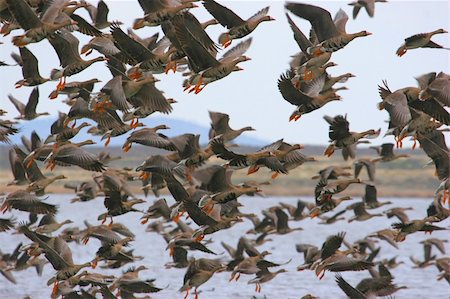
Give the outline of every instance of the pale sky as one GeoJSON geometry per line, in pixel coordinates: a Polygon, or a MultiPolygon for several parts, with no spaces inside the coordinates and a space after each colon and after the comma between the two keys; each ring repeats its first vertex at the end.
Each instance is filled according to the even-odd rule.
{"type": "MultiPolygon", "coordinates": [[[[178,100],[170,117],[188,120],[208,127],[209,121],[208,110],[230,113],[232,128],[239,128],[250,124],[258,131],[245,133],[267,140],[275,140],[284,137],[286,141],[308,144],[326,144],[328,140],[328,126],[321,116],[347,113],[351,131],[382,128],[382,134],[387,128],[388,112],[377,110],[376,105],[380,100],[376,86],[385,78],[392,90],[416,85],[415,77],[428,72],[450,72],[450,51],[438,49],[424,49],[410,50],[402,58],[396,57],[395,52],[405,38],[415,34],[443,28],[449,31],[450,1],[390,1],[386,3],[376,3],[375,18],[368,17],[365,11],[361,10],[356,20],[351,19],[352,7],[347,5],[348,1],[303,1],[328,9],[333,16],[341,7],[350,16],[346,32],[370,31],[373,35],[355,40],[343,49],[333,54],[332,61],[339,65],[328,72],[334,76],[349,72],[356,74],[345,85],[349,90],[339,92],[344,101],[330,103],[322,109],[303,116],[297,123],[289,123],[288,119],[295,107],[284,101],[277,88],[277,79],[288,67],[290,56],[299,51],[285,17],[284,1],[219,1],[245,19],[264,7],[270,5],[269,13],[276,21],[262,23],[251,35],[254,41],[246,54],[253,60],[239,64],[245,71],[234,73],[222,80],[210,84],[198,95],[183,93],[181,74],[156,75],[162,81],[157,83],[157,87],[165,92],[166,96],[178,100]]],[[[16,116],[17,112],[6,97],[10,93],[24,102],[33,88],[14,89],[14,83],[22,78],[20,67],[0,67],[0,91],[2,99],[0,108],[10,111],[8,117],[16,116]]],[[[121,27],[125,32],[136,17],[142,17],[143,13],[137,1],[106,1],[110,9],[110,19],[125,22],[121,27]]],[[[46,39],[45,40],[37,44],[33,44],[28,47],[38,57],[41,75],[45,77],[59,64],[56,54],[46,39]]],[[[48,111],[56,116],[58,110],[67,111],[68,107],[61,103],[63,95],[53,102],[46,97],[58,82],[48,82],[40,86],[40,101],[37,112],[48,111]]],[[[97,91],[112,77],[103,63],[98,63],[81,73],[68,78],[68,82],[86,80],[96,77],[104,82],[95,86],[97,91]]],[[[11,44],[11,36],[0,37],[1,45],[0,60],[13,63],[9,55],[12,51],[19,52],[11,44]]],[[[306,35],[309,31],[310,23],[291,14],[293,20],[306,35]]],[[[433,41],[450,48],[450,34],[443,34],[434,36],[433,41]]],[[[202,22],[212,17],[201,7],[190,10],[202,22]]],[[[225,29],[219,25],[208,28],[207,32],[215,41],[225,29]]],[[[159,27],[147,28],[136,31],[140,36],[149,36],[158,31],[159,27]]],[[[80,39],[80,47],[91,38],[75,33],[80,39]]],[[[380,138],[373,143],[392,142],[392,137],[380,138]]],[[[83,9],[76,12],[88,18],[83,9]]],[[[11,35],[19,35],[21,31],[13,31],[11,35]]],[[[100,56],[95,52],[87,58],[100,56]]],[[[235,40],[230,48],[239,42],[235,40]]]]}

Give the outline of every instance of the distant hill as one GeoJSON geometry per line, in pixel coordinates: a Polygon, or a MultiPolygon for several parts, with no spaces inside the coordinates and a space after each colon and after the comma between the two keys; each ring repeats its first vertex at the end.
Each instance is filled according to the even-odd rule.
{"type": "MultiPolygon", "coordinates": [[[[141,121],[148,127],[153,127],[160,124],[165,124],[172,129],[162,131],[162,133],[170,137],[186,133],[200,134],[200,141],[203,145],[208,142],[208,137],[209,127],[204,126],[187,121],[168,117],[159,117],[155,116],[141,121]]],[[[10,138],[13,143],[20,143],[20,137],[24,135],[29,138],[34,129],[44,140],[50,133],[50,126],[55,121],[56,117],[42,117],[28,122],[24,125],[17,125],[21,130],[19,134],[10,138]]],[[[239,144],[251,146],[262,146],[271,142],[269,141],[254,137],[251,136],[252,132],[247,132],[240,136],[236,141],[239,144]]],[[[87,129],[83,129],[79,134],[74,141],[80,141],[88,139],[92,139],[96,142],[100,143],[100,137],[87,134],[87,129]]],[[[111,139],[110,146],[122,146],[129,134],[129,133],[111,139]]],[[[82,122],[78,121],[77,125],[82,122]]]]}

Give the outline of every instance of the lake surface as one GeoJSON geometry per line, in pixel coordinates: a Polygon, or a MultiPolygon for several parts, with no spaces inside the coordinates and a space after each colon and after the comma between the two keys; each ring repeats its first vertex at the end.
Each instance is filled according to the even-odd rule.
{"type": "MultiPolygon", "coordinates": [[[[250,298],[255,295],[259,298],[299,298],[310,292],[320,298],[346,298],[336,283],[334,273],[327,272],[322,280],[318,279],[312,271],[297,272],[296,267],[303,263],[303,256],[296,252],[294,244],[301,243],[313,244],[320,247],[327,236],[343,231],[347,232],[346,240],[352,242],[378,230],[389,227],[395,220],[384,217],[377,217],[365,222],[354,222],[350,224],[345,221],[341,221],[333,225],[321,225],[317,219],[307,219],[298,222],[290,221],[290,227],[302,227],[304,231],[296,231],[287,235],[272,235],[273,242],[268,242],[257,248],[261,251],[266,250],[273,252],[266,259],[281,263],[292,259],[291,263],[281,266],[289,272],[280,274],[273,280],[262,285],[262,291],[259,295],[254,292],[254,285],[246,284],[253,276],[242,275],[238,282],[229,283],[230,272],[219,273],[206,283],[200,287],[200,298],[250,298]]],[[[449,298],[450,288],[445,280],[437,281],[438,270],[434,265],[424,269],[413,269],[409,256],[414,256],[419,259],[423,260],[423,246],[418,242],[428,238],[422,232],[407,236],[407,240],[399,244],[398,250],[382,241],[382,249],[376,260],[398,256],[398,260],[405,263],[392,270],[397,285],[409,287],[394,294],[396,298],[449,298]]],[[[136,239],[131,245],[135,250],[134,254],[145,257],[142,261],[135,263],[136,266],[143,264],[150,269],[140,272],[141,279],[156,278],[156,287],[167,287],[159,293],[151,294],[152,298],[184,298],[178,290],[182,285],[185,269],[165,269],[164,264],[171,261],[168,251],[165,251],[166,243],[159,234],[145,232],[146,225],[139,224],[139,214],[129,214],[114,218],[115,222],[119,222],[128,226],[136,235],[136,239]]],[[[55,271],[48,263],[41,278],[36,275],[34,268],[14,273],[18,285],[11,284],[0,275],[0,298],[22,298],[27,295],[33,298],[50,298],[51,286],[47,288],[46,283],[55,271]]],[[[85,219],[94,224],[98,224],[97,216],[105,211],[101,198],[90,202],[69,204],[72,195],[51,195],[47,201],[59,205],[58,220],[70,219],[82,228],[85,219]]],[[[236,247],[238,239],[252,226],[251,221],[245,220],[228,230],[215,233],[212,237],[214,242],[207,246],[216,253],[224,252],[220,240],[236,247]]],[[[272,197],[268,198],[244,197],[239,200],[244,206],[241,211],[260,214],[261,210],[281,202],[296,204],[297,198],[291,197],[272,197]]],[[[413,211],[406,211],[411,219],[423,218],[430,201],[421,199],[397,199],[388,198],[379,200],[390,200],[394,203],[369,212],[380,213],[384,210],[394,207],[414,207],[413,211]]],[[[70,243],[75,263],[83,263],[92,259],[100,244],[98,240],[92,239],[86,246],[70,243]]],[[[0,248],[3,253],[11,252],[19,242],[30,243],[24,236],[0,233],[0,248]]],[[[355,285],[362,279],[370,276],[367,271],[362,272],[342,272],[342,276],[351,284],[355,285]]],[[[122,270],[105,270],[98,268],[90,271],[118,275],[122,270]]],[[[431,237],[450,239],[448,232],[434,232],[431,237]]],[[[213,258],[216,256],[190,251],[189,256],[213,258]]],[[[154,199],[149,197],[146,204],[138,205],[138,209],[145,210],[154,199]]],[[[28,214],[15,211],[19,221],[28,214]]],[[[449,227],[449,219],[438,224],[444,227],[449,227]]],[[[221,254],[224,261],[229,259],[228,254],[221,254]]],[[[349,210],[345,215],[347,219],[353,215],[349,210]]],[[[440,253],[433,249],[433,253],[440,257],[440,253]]],[[[450,251],[449,242],[445,250],[450,251]]]]}

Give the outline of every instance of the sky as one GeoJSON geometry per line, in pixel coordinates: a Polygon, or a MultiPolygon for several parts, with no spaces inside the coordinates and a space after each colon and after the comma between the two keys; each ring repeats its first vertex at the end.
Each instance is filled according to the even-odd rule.
{"type": "MultiPolygon", "coordinates": [[[[307,144],[328,144],[328,126],[322,117],[328,115],[346,114],[352,131],[381,128],[383,133],[387,128],[388,112],[377,110],[376,105],[380,100],[376,86],[386,79],[391,90],[417,85],[414,77],[430,72],[450,72],[450,51],[439,49],[424,49],[410,50],[401,58],[396,56],[395,52],[405,38],[415,34],[443,28],[449,31],[450,13],[450,1],[392,1],[376,4],[375,17],[371,19],[362,9],[356,20],[351,19],[352,8],[347,1],[303,1],[326,8],[333,16],[341,7],[350,17],[346,27],[349,33],[367,30],[374,35],[355,40],[341,50],[333,54],[332,59],[338,66],[328,70],[334,76],[350,72],[357,76],[344,84],[349,90],[340,91],[343,101],[333,102],[318,110],[304,116],[297,122],[288,122],[289,116],[295,108],[283,99],[277,88],[277,79],[287,70],[291,55],[300,52],[285,17],[284,1],[218,1],[245,19],[266,6],[270,6],[269,14],[277,20],[263,23],[250,35],[254,39],[246,55],[253,59],[240,64],[244,71],[236,72],[221,80],[210,84],[198,95],[183,93],[181,74],[155,75],[162,81],[157,83],[157,87],[165,92],[166,97],[178,100],[170,117],[191,121],[208,127],[210,122],[208,111],[219,111],[230,115],[232,129],[250,125],[257,131],[245,133],[271,142],[283,137],[288,142],[307,144]]],[[[14,83],[22,78],[20,67],[0,67],[0,108],[9,111],[8,118],[18,115],[6,96],[10,94],[26,102],[32,87],[14,88],[14,83]]],[[[121,27],[125,32],[136,17],[142,17],[143,13],[137,1],[106,1],[110,9],[110,19],[125,22],[121,27]]],[[[48,40],[28,46],[38,59],[41,75],[45,77],[60,63],[48,40]]],[[[64,95],[53,101],[46,97],[58,82],[48,82],[40,86],[40,100],[37,112],[49,111],[55,118],[57,111],[68,111],[68,107],[62,103],[64,95]]],[[[104,82],[95,86],[96,92],[112,77],[103,63],[96,63],[85,71],[68,78],[67,82],[86,80],[96,77],[104,82]]],[[[0,37],[0,60],[12,63],[9,53],[18,51],[11,43],[11,36],[0,37]]],[[[200,5],[190,11],[202,22],[211,18],[207,11],[200,5]]],[[[291,14],[294,21],[305,34],[309,32],[310,23],[291,14]]],[[[439,34],[432,39],[436,42],[450,48],[450,34],[439,34]]],[[[217,42],[218,35],[226,30],[219,25],[207,29],[208,34],[217,42]]],[[[159,31],[159,27],[148,27],[135,32],[144,37],[159,31]]],[[[81,46],[89,41],[90,37],[76,33],[81,46]]],[[[376,144],[394,141],[391,136],[371,141],[376,144]]],[[[21,30],[11,32],[12,36],[21,34],[21,30]]],[[[94,51],[88,58],[101,55],[94,51]]],[[[85,11],[79,10],[79,14],[87,18],[85,11]]],[[[235,40],[230,48],[240,42],[235,40]]]]}

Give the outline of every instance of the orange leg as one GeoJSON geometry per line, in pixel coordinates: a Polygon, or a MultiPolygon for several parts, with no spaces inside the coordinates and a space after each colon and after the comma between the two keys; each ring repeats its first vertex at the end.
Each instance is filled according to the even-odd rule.
{"type": "Polygon", "coordinates": [[[95,269],[97,267],[98,263],[98,259],[97,256],[91,264],[92,269],[95,269]]]}
{"type": "Polygon", "coordinates": [[[109,145],[111,140],[111,136],[109,135],[106,142],[105,142],[104,146],[107,147],[109,146],[107,145],[109,145]]]}
{"type": "Polygon", "coordinates": [[[235,277],[235,273],[232,273],[230,278],[229,281],[230,282],[232,282],[233,281],[235,277]]]}
{"type": "Polygon", "coordinates": [[[131,148],[132,147],[132,143],[128,143],[123,147],[123,151],[126,152],[128,152],[131,148]]]}
{"type": "Polygon", "coordinates": [[[62,76],[60,79],[60,80],[57,86],[56,87],[57,90],[60,91],[64,90],[66,81],[66,76],[62,76]]]}
{"type": "Polygon", "coordinates": [[[325,269],[323,270],[319,273],[319,279],[322,280],[325,274],[326,269],[325,271],[325,269]]]}
{"type": "Polygon", "coordinates": [[[203,79],[201,75],[197,81],[196,85],[190,90],[189,91],[190,94],[192,91],[196,91],[197,94],[197,91],[200,87],[202,84],[203,79]]]}
{"type": "Polygon", "coordinates": [[[412,148],[412,150],[415,150],[417,143],[417,141],[415,137],[414,138],[414,142],[412,148]]]}
{"type": "Polygon", "coordinates": [[[202,209],[206,214],[210,214],[212,211],[214,207],[214,203],[211,201],[207,203],[202,209]]]}
{"type": "Polygon", "coordinates": [[[442,200],[443,205],[445,205],[447,201],[450,194],[450,190],[444,190],[442,200]]]}
{"type": "Polygon", "coordinates": [[[149,221],[149,218],[144,218],[146,219],[141,220],[140,224],[144,225],[145,224],[149,221]]]}
{"type": "Polygon", "coordinates": [[[195,94],[198,94],[199,93],[206,87],[207,83],[202,85],[204,86],[200,88],[198,88],[195,92],[195,94]]]}
{"type": "Polygon", "coordinates": [[[110,229],[112,227],[113,223],[113,218],[114,217],[110,216],[110,222],[108,226],[110,229]]]}
{"type": "Polygon", "coordinates": [[[53,171],[56,166],[56,161],[53,160],[52,164],[50,168],[51,171],[53,171]]]}
{"type": "Polygon", "coordinates": [[[235,280],[238,281],[241,275],[239,272],[238,275],[237,275],[235,280]]]}
{"type": "Polygon", "coordinates": [[[59,282],[56,280],[54,283],[52,291],[52,297],[57,295],[59,287],[59,282]]]}
{"type": "Polygon", "coordinates": [[[274,172],[271,176],[272,179],[276,179],[278,177],[279,173],[278,172],[274,172]]]}
{"type": "Polygon", "coordinates": [[[330,146],[325,150],[324,155],[330,157],[334,152],[334,147],[332,146],[330,146]]]}
{"type": "Polygon", "coordinates": [[[185,212],[184,211],[182,212],[177,214],[173,219],[174,222],[177,223],[178,223],[180,218],[185,212]]]}
{"type": "Polygon", "coordinates": [[[195,289],[195,299],[198,299],[198,295],[197,286],[195,289]]]}
{"type": "Polygon", "coordinates": [[[83,239],[82,243],[85,245],[89,242],[89,237],[87,237],[83,239]]]}
{"type": "Polygon", "coordinates": [[[28,160],[28,164],[27,162],[26,167],[27,169],[31,167],[34,161],[34,156],[32,159],[31,158],[29,162],[28,160]]]}
{"type": "Polygon", "coordinates": [[[183,93],[184,92],[193,86],[191,84],[187,84],[187,86],[183,89],[183,93]]]}
{"type": "Polygon", "coordinates": [[[186,291],[184,298],[184,299],[188,299],[187,298],[189,295],[190,288],[189,287],[186,291]]]}
{"type": "Polygon", "coordinates": [[[169,61],[166,66],[165,69],[165,74],[168,74],[171,69],[175,74],[176,72],[177,66],[177,62],[175,61],[169,61]]]}
{"type": "Polygon", "coordinates": [[[107,218],[107,214],[106,213],[102,220],[101,224],[104,224],[105,223],[107,218]]]}

